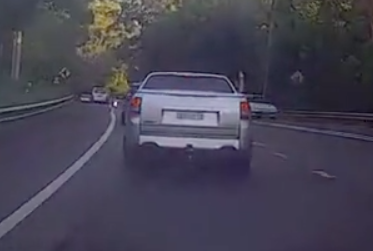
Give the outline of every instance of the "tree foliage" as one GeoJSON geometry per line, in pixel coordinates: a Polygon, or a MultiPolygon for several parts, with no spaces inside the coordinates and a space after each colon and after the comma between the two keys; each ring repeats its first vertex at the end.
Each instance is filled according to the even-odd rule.
{"type": "Polygon", "coordinates": [[[136,39],[141,35],[142,29],[151,23],[161,14],[168,10],[175,11],[176,6],[172,1],[168,0],[157,1],[149,0],[93,0],[89,5],[89,9],[92,15],[92,22],[87,26],[88,38],[85,44],[80,48],[79,52],[83,56],[91,58],[119,47],[124,43],[136,39]]]}
{"type": "MultiPolygon", "coordinates": [[[[270,64],[269,81],[269,96],[281,106],[292,108],[300,108],[363,111],[373,110],[371,94],[373,90],[372,51],[372,10],[370,1],[334,0],[290,0],[276,1],[274,5],[265,0],[247,1],[234,0],[198,1],[190,0],[184,2],[178,11],[164,16],[149,26],[142,32],[141,45],[136,51],[136,56],[131,65],[136,65],[139,71],[132,70],[137,79],[152,70],[191,70],[220,72],[235,77],[240,70],[244,71],[247,78],[247,91],[261,93],[268,59],[270,64]],[[298,71],[304,75],[303,85],[294,85],[291,76],[298,71]],[[268,33],[273,23],[273,42],[268,45],[268,33]],[[269,58],[265,57],[269,52],[269,58]]],[[[122,48],[123,57],[128,56],[122,48]]]]}
{"type": "Polygon", "coordinates": [[[119,20],[122,13],[122,8],[119,0],[94,0],[90,2],[88,7],[91,12],[92,16],[92,23],[88,25],[87,32],[88,30],[88,36],[87,40],[84,45],[80,48],[79,53],[83,56],[90,58],[101,54],[109,50],[117,48],[122,42],[126,34],[124,25],[119,20]]]}
{"type": "Polygon", "coordinates": [[[112,68],[108,79],[105,86],[110,92],[116,95],[123,95],[129,90],[129,86],[127,72],[127,68],[125,64],[121,64],[117,67],[112,68]]]}
{"type": "Polygon", "coordinates": [[[24,70],[39,76],[45,68],[49,72],[53,72],[62,65],[67,65],[75,69],[77,74],[90,81],[80,81],[94,84],[105,81],[112,68],[123,62],[128,66],[125,70],[133,80],[140,80],[148,71],[161,70],[180,70],[218,72],[236,78],[239,71],[244,71],[246,78],[246,91],[251,92],[262,93],[264,79],[269,79],[268,96],[282,107],[339,110],[373,111],[373,102],[371,96],[373,88],[373,3],[369,0],[166,0],[5,0],[0,2],[0,34],[8,32],[15,28],[23,30],[25,34],[24,55],[24,70]],[[305,80],[295,85],[291,77],[296,73],[301,73],[305,80]]]}

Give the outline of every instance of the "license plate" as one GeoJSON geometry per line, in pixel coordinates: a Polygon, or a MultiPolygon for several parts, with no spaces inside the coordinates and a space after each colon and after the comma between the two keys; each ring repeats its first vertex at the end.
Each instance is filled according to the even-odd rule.
{"type": "Polygon", "coordinates": [[[178,112],[177,114],[177,118],[179,119],[186,120],[203,120],[203,113],[193,112],[178,112]]]}

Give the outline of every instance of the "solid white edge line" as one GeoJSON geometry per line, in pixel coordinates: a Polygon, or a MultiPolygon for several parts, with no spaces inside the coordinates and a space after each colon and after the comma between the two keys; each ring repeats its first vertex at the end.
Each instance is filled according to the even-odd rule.
{"type": "Polygon", "coordinates": [[[112,111],[110,114],[110,122],[106,130],[102,135],[97,142],[92,145],[84,154],[53,181],[15,211],[2,221],[0,223],[0,239],[3,237],[13,229],[27,217],[31,214],[40,206],[45,202],[54,194],[69,180],[92,158],[94,154],[100,150],[100,149],[108,139],[114,129],[115,125],[116,117],[112,111]]]}
{"type": "Polygon", "coordinates": [[[72,103],[73,100],[69,100],[71,101],[67,101],[61,104],[57,104],[51,107],[50,107],[43,109],[37,110],[37,111],[24,114],[10,117],[5,117],[7,118],[0,119],[0,123],[4,122],[8,122],[20,119],[25,118],[36,115],[44,113],[61,107],[68,104],[72,103]]]}
{"type": "Polygon", "coordinates": [[[326,130],[297,126],[282,124],[275,123],[265,122],[254,121],[253,123],[257,125],[261,125],[266,126],[273,127],[277,128],[294,130],[303,132],[320,134],[325,135],[338,137],[342,138],[358,140],[370,142],[373,142],[373,137],[365,135],[351,133],[335,131],[330,130],[326,130]]]}

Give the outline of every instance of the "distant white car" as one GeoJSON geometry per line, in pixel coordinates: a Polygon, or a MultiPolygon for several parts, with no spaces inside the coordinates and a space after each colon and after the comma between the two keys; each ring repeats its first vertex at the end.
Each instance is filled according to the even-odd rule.
{"type": "Polygon", "coordinates": [[[83,102],[91,102],[91,100],[92,98],[90,93],[82,93],[79,98],[80,98],[80,101],[83,102]]]}
{"type": "Polygon", "coordinates": [[[257,118],[261,118],[265,117],[269,118],[274,119],[276,118],[278,113],[278,109],[271,103],[267,101],[262,101],[258,100],[256,101],[252,101],[251,100],[250,105],[252,112],[253,116],[257,118]]]}
{"type": "Polygon", "coordinates": [[[92,98],[93,102],[106,103],[110,102],[109,101],[109,94],[104,88],[100,87],[94,87],[92,90],[92,98]]]}

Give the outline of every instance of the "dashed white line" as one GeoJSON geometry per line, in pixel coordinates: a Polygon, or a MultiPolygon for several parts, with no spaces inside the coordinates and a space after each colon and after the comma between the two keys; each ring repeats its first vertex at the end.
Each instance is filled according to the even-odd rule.
{"type": "Polygon", "coordinates": [[[274,152],[273,155],[280,158],[285,159],[285,160],[288,159],[288,156],[282,153],[276,152],[274,152]]]}
{"type": "Polygon", "coordinates": [[[90,147],[74,164],[69,167],[59,176],[28,201],[22,205],[15,211],[2,221],[0,223],[0,239],[3,237],[33,212],[46,201],[54,194],[69,180],[92,158],[94,154],[100,150],[100,149],[108,139],[112,132],[115,126],[116,117],[112,111],[110,114],[110,121],[109,125],[106,130],[95,144],[90,147]]]}
{"type": "MultiPolygon", "coordinates": [[[[278,152],[272,152],[273,155],[280,158],[285,159],[285,160],[288,159],[288,156],[285,154],[278,152]]],[[[269,147],[265,144],[260,142],[253,142],[253,145],[256,147],[263,148],[267,148],[269,147]]]]}
{"type": "Polygon", "coordinates": [[[253,145],[256,147],[262,147],[262,148],[266,147],[266,144],[258,142],[253,142],[253,145]]]}
{"type": "Polygon", "coordinates": [[[311,174],[314,174],[326,179],[332,180],[336,179],[336,176],[331,175],[325,171],[323,170],[315,170],[311,172],[313,173],[311,174]]]}

